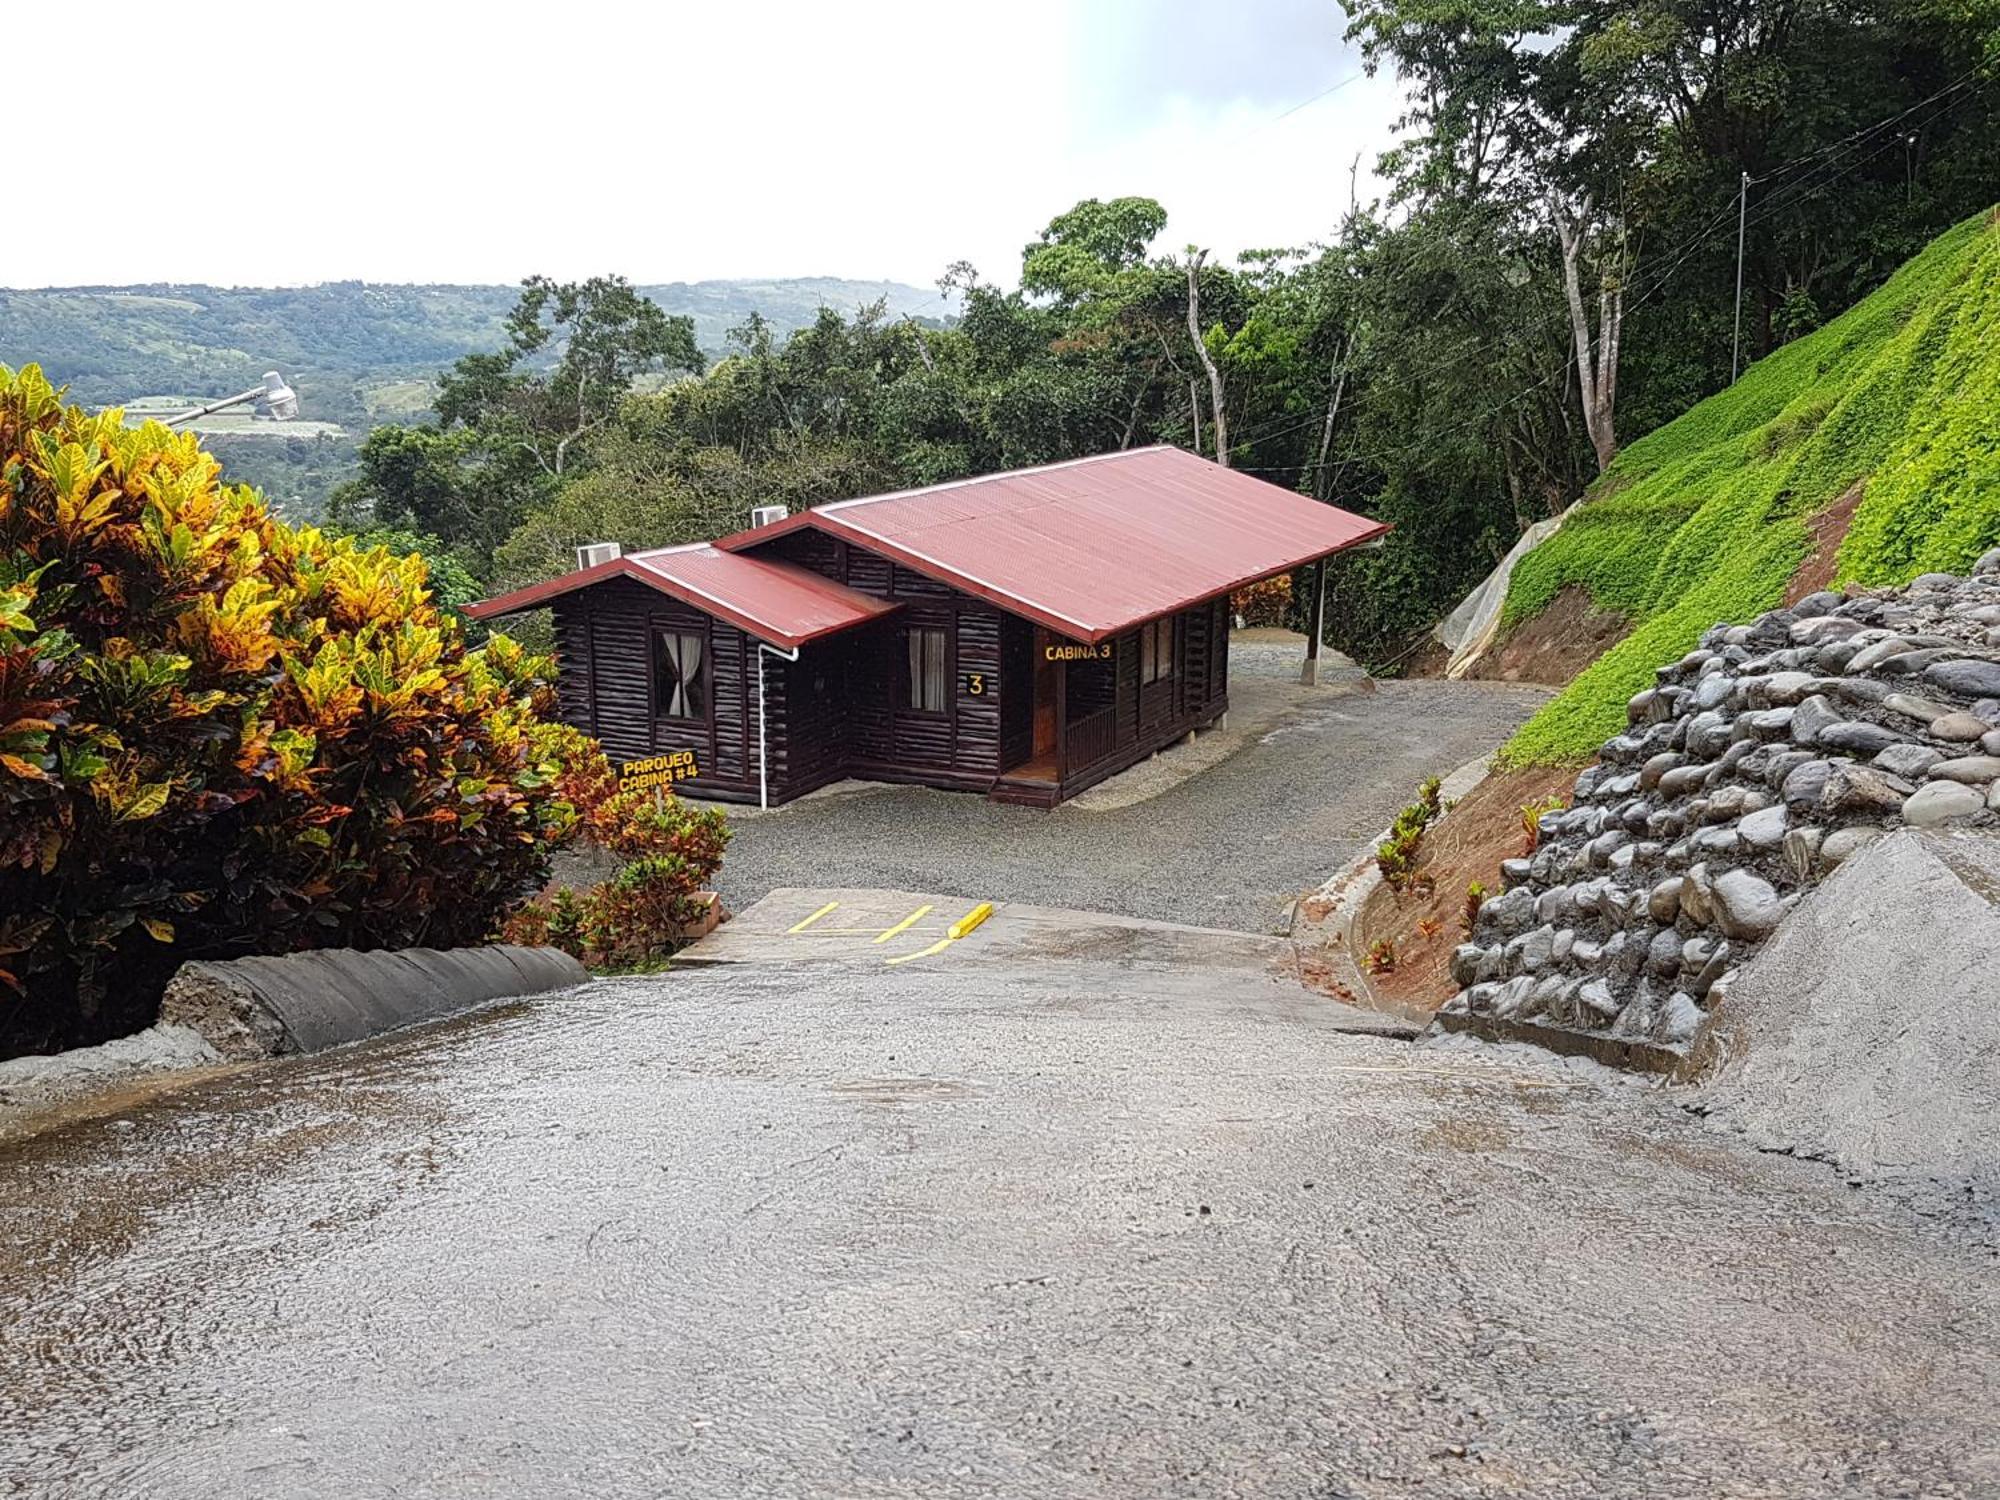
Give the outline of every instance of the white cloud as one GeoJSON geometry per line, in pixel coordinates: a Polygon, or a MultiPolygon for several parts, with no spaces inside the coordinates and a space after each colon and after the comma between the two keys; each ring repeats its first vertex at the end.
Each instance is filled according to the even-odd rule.
{"type": "Polygon", "coordinates": [[[1170,210],[1167,247],[1198,240],[1222,254],[1328,234],[1346,203],[1351,159],[1372,163],[1396,106],[1388,83],[1364,78],[1281,119],[1283,111],[1359,70],[1336,6],[1314,0],[1221,4],[1192,0],[1016,0],[990,7],[907,0],[524,4],[421,0],[241,6],[180,20],[170,6],[99,0],[85,26],[43,6],[9,17],[9,52],[38,63],[10,71],[10,119],[43,132],[54,182],[45,217],[20,199],[0,278],[14,286],[162,280],[297,284],[330,279],[488,281],[618,270],[638,281],[827,274],[930,282],[950,260],[969,257],[991,278],[1012,281],[1020,248],[1053,215],[1083,196],[1153,195],[1170,210]]]}

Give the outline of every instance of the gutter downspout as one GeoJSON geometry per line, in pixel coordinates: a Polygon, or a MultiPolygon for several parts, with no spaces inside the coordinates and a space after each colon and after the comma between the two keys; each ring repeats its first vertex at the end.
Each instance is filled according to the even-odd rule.
{"type": "Polygon", "coordinates": [[[765,654],[796,664],[800,657],[800,648],[792,648],[789,652],[758,641],[758,729],[760,810],[768,810],[768,783],[767,764],[768,760],[765,679],[765,654]]]}

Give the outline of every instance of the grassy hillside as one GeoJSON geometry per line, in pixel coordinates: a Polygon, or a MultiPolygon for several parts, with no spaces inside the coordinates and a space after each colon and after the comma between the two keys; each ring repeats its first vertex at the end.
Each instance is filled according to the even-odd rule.
{"type": "Polygon", "coordinates": [[[1625,449],[1561,532],[1523,559],[1512,579],[1503,621],[1510,626],[1538,613],[1567,585],[1582,585],[1598,604],[1632,618],[1635,628],[1523,727],[1503,753],[1515,765],[1581,760],[1624,725],[1623,703],[1716,621],[1740,622],[1781,603],[1788,581],[1812,550],[1806,521],[1861,483],[1863,498],[1837,558],[1839,582],[1899,584],[1924,571],[1959,571],[2000,539],[2000,222],[1984,213],[1947,232],[1870,297],[1832,323],[1754,365],[1732,386],[1625,449]]]}

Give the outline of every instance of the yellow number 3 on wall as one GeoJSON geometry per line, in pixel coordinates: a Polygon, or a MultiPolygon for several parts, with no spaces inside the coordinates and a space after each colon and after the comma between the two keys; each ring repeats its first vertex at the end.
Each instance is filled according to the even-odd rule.
{"type": "Polygon", "coordinates": [[[986,692],[986,678],[984,673],[973,672],[966,675],[966,692],[968,696],[984,696],[986,692]]]}

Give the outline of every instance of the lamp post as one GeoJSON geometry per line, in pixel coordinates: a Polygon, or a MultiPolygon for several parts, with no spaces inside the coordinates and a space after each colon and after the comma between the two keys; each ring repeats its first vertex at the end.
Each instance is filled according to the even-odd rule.
{"type": "Polygon", "coordinates": [[[267,415],[274,421],[290,421],[299,415],[299,401],[297,395],[277,371],[266,371],[260,384],[237,394],[164,419],[164,425],[174,426],[253,400],[259,403],[261,415],[267,415]]]}

